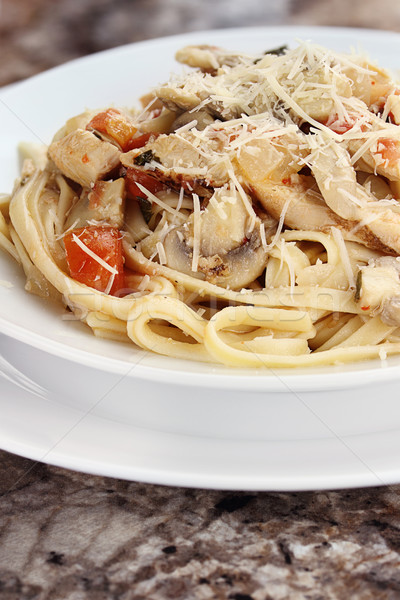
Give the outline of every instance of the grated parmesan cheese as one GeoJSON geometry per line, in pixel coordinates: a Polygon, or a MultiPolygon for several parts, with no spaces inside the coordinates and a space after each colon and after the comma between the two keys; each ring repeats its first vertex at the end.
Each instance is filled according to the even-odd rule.
{"type": "Polygon", "coordinates": [[[163,243],[160,241],[159,240],[156,244],[157,252],[159,257],[159,261],[161,265],[163,265],[167,264],[166,254],[165,251],[163,243]]]}
{"type": "Polygon", "coordinates": [[[191,270],[194,272],[197,272],[200,252],[200,244],[201,226],[200,209],[200,205],[199,196],[196,194],[192,194],[194,211],[193,214],[193,250],[191,270]]]}

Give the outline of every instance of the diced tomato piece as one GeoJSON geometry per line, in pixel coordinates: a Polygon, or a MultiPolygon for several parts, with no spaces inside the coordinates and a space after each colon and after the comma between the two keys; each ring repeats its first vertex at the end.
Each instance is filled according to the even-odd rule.
{"type": "Polygon", "coordinates": [[[394,139],[390,138],[382,138],[378,140],[378,148],[377,153],[381,155],[383,159],[388,161],[389,164],[393,164],[399,161],[400,157],[400,145],[398,141],[394,139]]]}
{"type": "Polygon", "coordinates": [[[87,125],[86,129],[90,131],[97,131],[106,135],[116,142],[120,146],[123,151],[127,151],[130,142],[137,131],[137,129],[130,120],[119,111],[112,108],[110,108],[105,111],[101,112],[94,116],[92,120],[87,125]]]}
{"type": "Polygon", "coordinates": [[[128,196],[135,198],[139,197],[142,198],[146,198],[146,193],[145,195],[136,184],[139,183],[152,193],[155,194],[165,188],[164,184],[147,173],[138,169],[132,168],[128,168],[125,178],[126,188],[128,196]]]}
{"type": "Polygon", "coordinates": [[[67,263],[71,277],[77,281],[102,292],[106,290],[112,277],[114,279],[109,293],[117,296],[119,291],[124,289],[124,265],[122,249],[122,239],[120,231],[116,227],[102,226],[87,226],[67,233],[64,237],[67,263]],[[90,251],[110,266],[110,270],[105,267],[77,243],[77,239],[90,251]],[[115,269],[116,273],[110,271],[115,269]]]}
{"type": "Polygon", "coordinates": [[[130,150],[140,148],[144,146],[149,142],[147,141],[152,141],[157,138],[159,134],[154,132],[149,132],[141,135],[135,138],[131,139],[124,149],[125,152],[128,152],[130,150]]]}
{"type": "Polygon", "coordinates": [[[340,134],[345,133],[354,127],[354,121],[350,120],[342,119],[341,120],[337,114],[334,114],[329,116],[329,117],[323,124],[334,132],[340,134]]]}

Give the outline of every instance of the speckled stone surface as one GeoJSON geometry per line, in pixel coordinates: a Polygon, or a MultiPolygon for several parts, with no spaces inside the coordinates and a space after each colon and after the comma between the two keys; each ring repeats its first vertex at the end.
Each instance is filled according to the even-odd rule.
{"type": "Polygon", "coordinates": [[[145,600],[223,599],[236,600],[324,600],[331,599],[394,600],[400,597],[400,502],[399,487],[361,490],[306,493],[235,493],[154,486],[80,474],[32,462],[1,452],[0,482],[0,599],[5,600],[145,600]]]}
{"type": "MultiPolygon", "coordinates": [[[[41,464],[0,451],[0,600],[212,600],[394,600],[400,597],[400,486],[347,491],[296,493],[236,493],[164,487],[85,475],[41,464]]],[[[393,0],[298,0],[135,0],[0,0],[0,85],[7,84],[75,57],[132,41],[186,31],[216,27],[293,23],[387,28],[400,31],[400,2],[393,0]]]]}

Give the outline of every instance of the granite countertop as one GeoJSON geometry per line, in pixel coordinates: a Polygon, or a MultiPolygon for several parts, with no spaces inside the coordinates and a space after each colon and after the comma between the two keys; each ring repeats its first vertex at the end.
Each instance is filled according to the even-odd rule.
{"type": "MultiPolygon", "coordinates": [[[[301,600],[357,599],[388,600],[400,598],[400,486],[326,492],[282,493],[222,492],[165,487],[87,475],[41,464],[0,450],[0,600],[160,600],[164,599],[301,600]]],[[[58,0],[3,0],[0,5],[0,85],[7,84],[78,56],[141,39],[199,29],[231,26],[293,23],[387,28],[400,31],[400,5],[392,0],[352,0],[350,11],[347,0],[246,0],[58,0]]]]}
{"type": "Polygon", "coordinates": [[[400,505],[399,486],[346,491],[291,493],[236,493],[164,487],[85,475],[41,464],[1,452],[0,482],[0,599],[5,600],[145,600],[209,600],[327,600],[331,599],[394,600],[400,598],[400,505]]]}

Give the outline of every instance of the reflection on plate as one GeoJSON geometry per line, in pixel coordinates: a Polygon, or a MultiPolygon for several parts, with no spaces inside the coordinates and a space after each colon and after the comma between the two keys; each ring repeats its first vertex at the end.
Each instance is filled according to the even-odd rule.
{"type": "MultiPolygon", "coordinates": [[[[91,472],[163,483],[245,489],[303,489],[376,484],[400,481],[400,450],[397,446],[396,383],[400,376],[400,358],[306,371],[234,371],[219,366],[191,363],[145,353],[129,345],[97,340],[80,323],[67,320],[62,308],[25,293],[23,277],[7,256],[0,254],[0,331],[14,339],[0,338],[6,377],[0,378],[2,414],[8,415],[0,423],[0,442],[3,448],[37,459],[91,472]]],[[[206,43],[255,52],[300,38],[316,41],[337,50],[347,50],[358,43],[383,65],[396,68],[400,36],[392,33],[345,29],[280,27],[199,32],[122,47],[70,63],[3,91],[0,95],[1,157],[0,191],[10,190],[17,171],[16,146],[20,140],[49,142],[52,135],[68,117],[88,107],[134,104],[138,97],[178,68],[173,59],[176,50],[187,43],[206,43]]]]}

